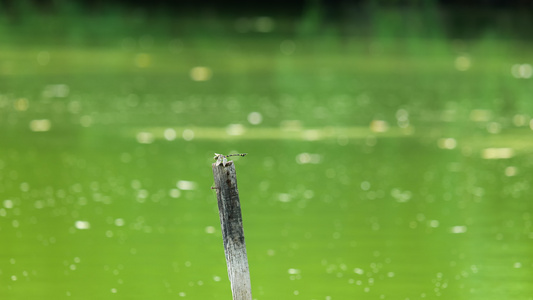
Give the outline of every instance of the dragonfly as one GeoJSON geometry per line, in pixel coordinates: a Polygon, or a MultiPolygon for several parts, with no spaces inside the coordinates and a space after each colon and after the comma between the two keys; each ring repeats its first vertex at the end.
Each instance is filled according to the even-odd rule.
{"type": "Polygon", "coordinates": [[[223,165],[223,166],[227,166],[228,162],[227,158],[233,156],[239,156],[243,157],[247,155],[247,153],[233,154],[226,155],[215,153],[214,159],[216,160],[216,166],[223,165]]]}

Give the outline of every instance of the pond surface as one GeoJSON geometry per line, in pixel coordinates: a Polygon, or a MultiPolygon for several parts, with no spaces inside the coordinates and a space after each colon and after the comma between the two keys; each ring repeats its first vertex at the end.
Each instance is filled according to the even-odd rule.
{"type": "Polygon", "coordinates": [[[0,46],[0,254],[0,298],[6,299],[231,299],[227,276],[211,167],[214,153],[249,153],[233,159],[236,164],[254,299],[533,299],[533,205],[530,198],[533,157],[533,121],[531,46],[508,40],[466,41],[458,49],[457,41],[419,39],[394,41],[332,37],[298,38],[275,35],[247,37],[185,37],[117,34],[116,38],[91,45],[66,42],[13,40],[0,46]]]}

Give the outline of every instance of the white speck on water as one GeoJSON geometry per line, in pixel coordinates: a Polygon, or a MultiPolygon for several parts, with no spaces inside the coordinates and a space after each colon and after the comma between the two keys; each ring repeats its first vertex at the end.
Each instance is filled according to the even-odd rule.
{"type": "Polygon", "coordinates": [[[149,144],[153,143],[154,139],[155,139],[153,134],[149,132],[139,132],[136,137],[138,142],[142,144],[149,144]]]}
{"type": "Polygon", "coordinates": [[[17,276],[16,275],[12,275],[11,278],[12,281],[16,281],[17,280],[17,276]]]}
{"type": "Polygon", "coordinates": [[[455,149],[457,145],[457,141],[453,138],[442,138],[438,140],[438,147],[442,149],[446,149],[450,150],[455,149]]]}
{"type": "Polygon", "coordinates": [[[529,64],[514,64],[511,68],[511,72],[512,76],[518,79],[522,78],[526,79],[530,78],[533,74],[533,67],[529,64]]]}
{"type": "Polygon", "coordinates": [[[181,194],[180,190],[178,189],[171,189],[169,192],[169,196],[172,198],[179,198],[181,194]]]}
{"type": "Polygon", "coordinates": [[[299,295],[299,292],[300,291],[296,290],[292,293],[295,295],[299,295]]]}
{"type": "Polygon", "coordinates": [[[262,121],[262,117],[261,113],[257,112],[251,112],[247,117],[248,122],[253,125],[257,125],[261,123],[262,121]]]}
{"type": "Polygon", "coordinates": [[[464,233],[467,231],[467,227],[465,226],[453,226],[452,228],[451,226],[450,232],[455,234],[464,233]]]}
{"type": "Polygon", "coordinates": [[[285,55],[289,55],[293,54],[296,49],[296,43],[292,40],[283,40],[280,45],[280,49],[281,53],[285,55]]]}
{"type": "Polygon", "coordinates": [[[510,158],[514,156],[514,150],[511,148],[487,148],[482,151],[482,158],[487,159],[506,159],[510,158]]]}
{"type": "Polygon", "coordinates": [[[115,294],[116,292],[117,294],[117,289],[116,288],[112,288],[111,291],[111,293],[115,294]]]}
{"type": "Polygon", "coordinates": [[[29,126],[31,131],[38,132],[45,132],[50,130],[51,128],[51,121],[47,119],[41,119],[37,120],[31,120],[29,126]]]}
{"type": "Polygon", "coordinates": [[[182,180],[178,181],[176,185],[178,189],[183,190],[195,190],[197,186],[197,184],[196,183],[192,181],[191,181],[182,180]]]}
{"type": "Polygon", "coordinates": [[[201,66],[197,66],[197,67],[192,68],[190,72],[190,76],[193,81],[205,81],[209,80],[212,76],[212,70],[208,67],[201,66]]]}
{"type": "Polygon", "coordinates": [[[506,167],[505,171],[505,175],[509,177],[515,176],[517,173],[517,168],[513,166],[509,166],[507,167],[506,167]]]}
{"type": "Polygon", "coordinates": [[[114,224],[119,227],[124,226],[125,224],[125,223],[124,219],[120,218],[118,218],[114,220],[114,224]]]}
{"type": "Polygon", "coordinates": [[[132,180],[131,182],[131,186],[133,189],[137,189],[136,190],[141,188],[141,186],[142,186],[140,181],[138,180],[132,180]]]}
{"type": "Polygon", "coordinates": [[[219,276],[213,276],[213,280],[216,282],[220,282],[221,281],[221,277],[219,276]]]}
{"type": "Polygon", "coordinates": [[[486,128],[488,132],[492,134],[496,134],[500,133],[502,129],[502,125],[499,123],[495,122],[491,122],[487,124],[486,128]]]}
{"type": "Polygon", "coordinates": [[[171,128],[168,128],[164,130],[164,138],[169,141],[172,141],[176,139],[177,135],[176,131],[175,130],[171,128]]]}
{"type": "Polygon", "coordinates": [[[42,209],[44,206],[44,201],[40,200],[36,200],[34,204],[34,207],[37,209],[42,209]]]}
{"type": "Polygon", "coordinates": [[[480,109],[475,109],[471,111],[469,116],[471,121],[478,122],[487,122],[491,119],[492,115],[492,114],[490,110],[480,109]]]}
{"type": "Polygon", "coordinates": [[[147,190],[143,189],[139,189],[137,192],[137,201],[140,203],[144,203],[148,197],[149,196],[149,192],[147,190]]]}
{"type": "Polygon", "coordinates": [[[143,199],[148,197],[149,193],[147,190],[143,189],[139,189],[138,192],[137,197],[142,198],[143,198],[143,199]]]}
{"type": "Polygon", "coordinates": [[[371,186],[370,182],[366,181],[362,181],[364,182],[361,182],[360,186],[362,190],[367,191],[371,188],[371,186]]]}
{"type": "Polygon", "coordinates": [[[291,201],[291,197],[290,194],[286,193],[281,193],[279,194],[278,195],[278,200],[281,202],[289,202],[291,201]]]}
{"type": "Polygon", "coordinates": [[[387,275],[390,279],[391,278],[395,276],[395,273],[393,272],[388,272],[387,275]]]}
{"type": "Polygon", "coordinates": [[[469,57],[464,55],[461,55],[456,58],[454,63],[455,67],[458,71],[467,71],[471,66],[471,61],[469,57]]]}
{"type": "Polygon", "coordinates": [[[521,268],[522,266],[523,265],[519,262],[515,262],[513,265],[514,268],[521,268]]]}
{"type": "Polygon", "coordinates": [[[241,124],[231,124],[226,127],[226,133],[231,136],[238,136],[244,134],[245,130],[245,127],[241,124]]]}
{"type": "Polygon", "coordinates": [[[402,191],[396,188],[395,188],[391,190],[391,195],[397,202],[402,203],[406,202],[410,200],[412,195],[410,191],[402,191]]]}
{"type": "Polygon", "coordinates": [[[383,133],[388,131],[389,130],[389,126],[387,122],[383,120],[373,120],[370,125],[370,129],[372,132],[379,133],[383,133]]]}
{"type": "Polygon", "coordinates": [[[208,226],[205,228],[205,232],[209,234],[212,234],[216,232],[216,230],[214,226],[208,226]]]}
{"type": "Polygon", "coordinates": [[[92,125],[93,121],[92,117],[88,115],[85,115],[80,117],[80,125],[84,127],[88,127],[92,125]]]}
{"type": "Polygon", "coordinates": [[[407,110],[403,109],[399,109],[396,113],[397,122],[399,127],[402,128],[408,128],[409,126],[409,113],[407,110]]]}
{"type": "Polygon", "coordinates": [[[87,221],[85,221],[79,220],[75,222],[75,227],[80,230],[85,230],[90,228],[90,223],[87,221]]]}
{"type": "Polygon", "coordinates": [[[439,221],[437,220],[430,220],[429,222],[429,226],[433,228],[437,228],[439,225],[439,221]]]}
{"type": "Polygon", "coordinates": [[[289,131],[294,132],[303,130],[302,129],[302,124],[300,120],[283,120],[280,125],[282,131],[289,131]]]}
{"type": "Polygon", "coordinates": [[[193,130],[191,129],[185,129],[182,134],[182,137],[185,141],[189,141],[193,140],[195,135],[193,130]]]}
{"type": "Polygon", "coordinates": [[[299,269],[291,268],[289,269],[288,270],[288,274],[289,274],[293,275],[300,274],[301,271],[299,269]]]}
{"type": "Polygon", "coordinates": [[[70,89],[68,85],[64,84],[52,84],[45,86],[45,87],[42,93],[43,97],[46,98],[64,98],[68,96],[70,91],[70,89]]]}
{"type": "Polygon", "coordinates": [[[28,192],[30,188],[29,184],[26,182],[24,182],[20,184],[20,190],[23,192],[28,192]]]}
{"type": "Polygon", "coordinates": [[[8,209],[11,209],[13,206],[13,201],[9,199],[7,199],[3,201],[3,206],[8,209]]]}
{"type": "Polygon", "coordinates": [[[296,156],[296,162],[299,164],[316,164],[320,163],[321,159],[321,156],[318,154],[313,154],[307,153],[303,152],[305,153],[301,153],[296,156]]]}
{"type": "Polygon", "coordinates": [[[518,127],[524,126],[528,125],[529,119],[526,115],[520,114],[518,114],[513,116],[513,124],[518,127]]]}
{"type": "Polygon", "coordinates": [[[315,130],[309,129],[311,130],[305,130],[303,133],[303,139],[307,141],[315,141],[320,139],[321,137],[321,133],[319,130],[315,130]]]}
{"type": "Polygon", "coordinates": [[[181,291],[178,295],[181,297],[185,297],[186,295],[186,293],[182,292],[181,291]]]}
{"type": "Polygon", "coordinates": [[[29,107],[29,103],[28,99],[24,98],[18,98],[14,103],[14,108],[18,111],[26,111],[29,107]]]}
{"type": "Polygon", "coordinates": [[[354,268],[353,272],[357,274],[362,275],[364,274],[364,270],[360,268],[354,268]]]}
{"type": "Polygon", "coordinates": [[[478,267],[475,265],[471,265],[470,268],[472,272],[473,273],[478,273],[478,267]]]}

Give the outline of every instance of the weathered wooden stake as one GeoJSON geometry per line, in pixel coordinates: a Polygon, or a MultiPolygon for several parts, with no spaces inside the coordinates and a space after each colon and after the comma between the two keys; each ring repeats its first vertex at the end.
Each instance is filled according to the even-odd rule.
{"type": "Polygon", "coordinates": [[[233,296],[233,300],[252,300],[251,287],[249,270],[245,244],[240,203],[237,185],[235,166],[231,160],[224,164],[213,163],[212,166],[218,203],[221,226],[229,279],[233,296]]]}

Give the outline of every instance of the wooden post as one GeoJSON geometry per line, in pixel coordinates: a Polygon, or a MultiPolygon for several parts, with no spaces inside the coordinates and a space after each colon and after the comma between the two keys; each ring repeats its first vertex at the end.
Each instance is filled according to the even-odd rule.
{"type": "Polygon", "coordinates": [[[252,300],[250,278],[243,228],[241,211],[237,185],[235,166],[231,160],[224,164],[213,163],[212,166],[217,197],[225,254],[227,265],[229,279],[233,296],[233,300],[252,300]]]}

